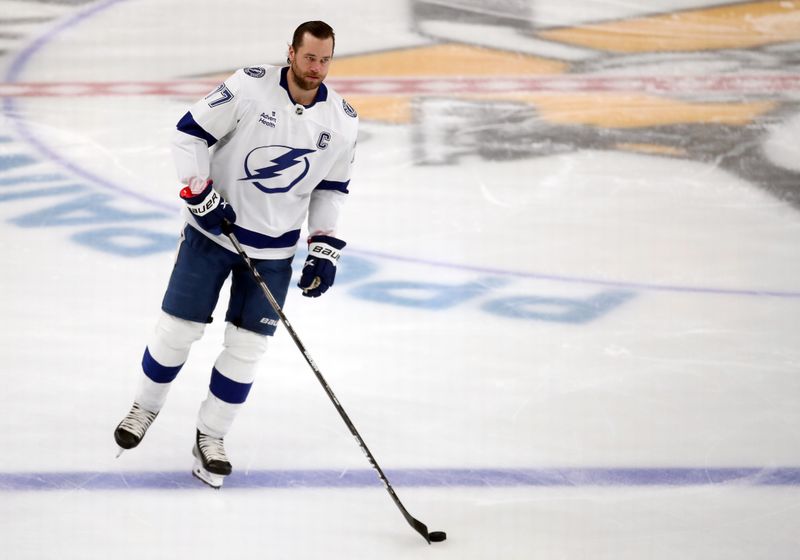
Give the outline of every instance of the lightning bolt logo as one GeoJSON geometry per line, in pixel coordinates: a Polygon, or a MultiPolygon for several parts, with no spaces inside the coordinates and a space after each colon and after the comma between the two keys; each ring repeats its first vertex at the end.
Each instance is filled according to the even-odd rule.
{"type": "Polygon", "coordinates": [[[307,155],[317,150],[295,148],[281,145],[271,145],[255,148],[246,156],[244,164],[245,176],[238,180],[251,182],[256,188],[266,193],[280,193],[288,191],[306,176],[310,167],[307,155]],[[291,170],[295,174],[294,166],[302,164],[302,170],[286,186],[274,187],[268,187],[261,183],[280,177],[284,177],[283,173],[291,170]],[[271,165],[259,165],[266,160],[271,165]]]}

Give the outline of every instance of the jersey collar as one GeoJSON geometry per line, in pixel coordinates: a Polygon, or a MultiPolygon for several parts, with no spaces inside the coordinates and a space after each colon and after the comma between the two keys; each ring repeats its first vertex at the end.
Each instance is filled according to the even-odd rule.
{"type": "MultiPolygon", "coordinates": [[[[314,99],[311,104],[303,106],[306,108],[310,108],[318,102],[323,102],[327,101],[328,90],[324,83],[320,83],[318,90],[314,99]]],[[[285,66],[281,68],[280,79],[280,86],[284,88],[289,98],[293,104],[297,104],[290,93],[288,85],[288,73],[289,67],[285,66]]]]}

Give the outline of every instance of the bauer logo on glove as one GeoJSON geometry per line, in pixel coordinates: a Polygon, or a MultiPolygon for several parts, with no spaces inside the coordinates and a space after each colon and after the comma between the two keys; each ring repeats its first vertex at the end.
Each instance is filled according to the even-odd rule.
{"type": "Polygon", "coordinates": [[[214,189],[212,180],[208,180],[198,185],[198,181],[193,181],[180,191],[180,196],[187,204],[188,209],[193,216],[198,225],[207,231],[215,235],[222,233],[222,227],[225,222],[232,223],[236,221],[236,215],[230,204],[214,189]]]}
{"type": "Polygon", "coordinates": [[[298,285],[303,291],[303,295],[307,297],[318,297],[327,291],[334,283],[337,263],[340,257],[340,252],[346,245],[345,241],[329,236],[320,235],[309,238],[308,256],[303,267],[301,278],[298,285]]]}
{"type": "Polygon", "coordinates": [[[202,201],[200,205],[194,206],[189,205],[188,208],[191,213],[197,216],[201,216],[213,210],[219,203],[219,194],[215,191],[213,189],[208,198],[202,201]]]}
{"type": "Polygon", "coordinates": [[[340,257],[340,253],[334,248],[326,244],[322,243],[315,243],[309,246],[309,252],[315,256],[319,256],[324,258],[328,258],[334,261],[334,263],[338,262],[340,257]]]}

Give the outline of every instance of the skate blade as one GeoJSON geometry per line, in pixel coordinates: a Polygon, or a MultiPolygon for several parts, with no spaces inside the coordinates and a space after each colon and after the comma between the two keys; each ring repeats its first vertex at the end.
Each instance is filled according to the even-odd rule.
{"type": "Polygon", "coordinates": [[[225,476],[217,474],[211,473],[204,468],[203,468],[201,460],[196,460],[192,472],[195,477],[206,484],[215,489],[220,489],[223,485],[225,476]]]}
{"type": "Polygon", "coordinates": [[[115,458],[119,458],[123,453],[127,449],[120,447],[119,447],[115,458]]]}

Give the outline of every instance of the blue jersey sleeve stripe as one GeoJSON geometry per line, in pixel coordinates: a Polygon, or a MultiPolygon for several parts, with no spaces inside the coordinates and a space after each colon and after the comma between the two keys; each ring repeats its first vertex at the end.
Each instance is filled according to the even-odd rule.
{"type": "Polygon", "coordinates": [[[347,194],[349,193],[348,186],[350,181],[343,181],[343,182],[327,180],[322,180],[316,187],[316,189],[323,190],[335,190],[347,194]]]}
{"type": "Polygon", "coordinates": [[[225,402],[233,404],[240,404],[245,402],[252,386],[252,383],[239,383],[225,376],[215,368],[212,368],[212,373],[209,387],[212,394],[225,402]]]}
{"type": "Polygon", "coordinates": [[[243,244],[257,249],[276,248],[283,248],[292,247],[297,244],[300,237],[301,230],[291,230],[277,237],[270,236],[257,232],[246,229],[234,223],[233,230],[238,240],[243,244]]]}
{"type": "Polygon", "coordinates": [[[179,121],[177,125],[177,130],[198,138],[207,142],[208,146],[210,147],[216,143],[217,139],[201,127],[195,120],[191,113],[187,112],[179,121]]]}

